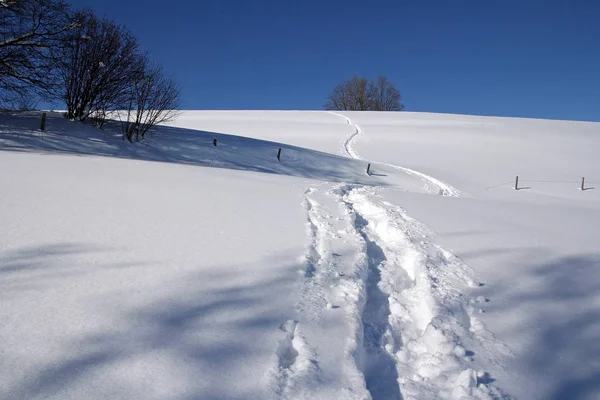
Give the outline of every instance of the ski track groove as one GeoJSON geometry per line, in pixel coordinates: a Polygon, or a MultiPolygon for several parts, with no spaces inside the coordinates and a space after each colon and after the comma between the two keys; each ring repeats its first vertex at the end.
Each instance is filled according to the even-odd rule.
{"type": "Polygon", "coordinates": [[[389,343],[387,335],[390,329],[388,321],[391,313],[388,294],[383,292],[379,287],[381,280],[381,264],[386,262],[385,254],[375,241],[370,239],[365,228],[369,223],[358,213],[353,209],[355,217],[355,228],[364,240],[368,267],[365,285],[365,302],[361,317],[361,324],[363,328],[363,364],[362,371],[364,375],[366,386],[373,399],[401,399],[398,383],[398,374],[395,361],[392,355],[385,348],[389,343]]]}

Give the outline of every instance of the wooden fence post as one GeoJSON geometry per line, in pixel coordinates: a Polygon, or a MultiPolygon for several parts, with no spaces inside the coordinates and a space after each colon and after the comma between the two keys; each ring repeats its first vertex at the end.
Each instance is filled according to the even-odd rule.
{"type": "Polygon", "coordinates": [[[585,189],[585,177],[582,177],[581,186],[581,190],[584,191],[585,189]]]}
{"type": "Polygon", "coordinates": [[[517,175],[516,177],[514,189],[517,190],[518,190],[518,182],[519,178],[517,175]]]}
{"type": "Polygon", "coordinates": [[[278,149],[277,158],[279,162],[281,162],[280,159],[281,154],[282,150],[281,148],[278,149]]]}
{"type": "Polygon", "coordinates": [[[215,138],[214,137],[213,142],[214,147],[217,147],[217,138],[215,138]]]}
{"type": "Polygon", "coordinates": [[[369,163],[367,167],[366,173],[368,174],[366,175],[370,175],[370,170],[371,164],[369,163]]]}
{"type": "Polygon", "coordinates": [[[47,115],[45,111],[42,115],[41,126],[40,128],[43,132],[45,130],[46,120],[47,115]]]}

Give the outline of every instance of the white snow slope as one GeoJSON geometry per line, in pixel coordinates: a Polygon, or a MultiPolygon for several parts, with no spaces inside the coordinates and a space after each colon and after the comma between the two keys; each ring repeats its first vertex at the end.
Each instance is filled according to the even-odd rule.
{"type": "Polygon", "coordinates": [[[112,133],[49,114],[46,133],[38,131],[40,112],[0,112],[0,354],[0,399],[506,399],[600,399],[600,162],[600,123],[589,123],[410,113],[341,113],[286,111],[187,111],[140,143],[128,144],[112,133]],[[519,190],[513,190],[515,176],[520,175],[519,190]]]}

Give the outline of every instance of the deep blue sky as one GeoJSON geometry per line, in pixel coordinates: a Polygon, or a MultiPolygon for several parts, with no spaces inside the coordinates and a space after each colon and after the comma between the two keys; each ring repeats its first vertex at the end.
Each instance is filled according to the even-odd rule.
{"type": "Polygon", "coordinates": [[[170,2],[150,0],[71,0],[75,8],[86,7],[128,26],[151,56],[162,64],[183,85],[184,109],[320,109],[328,92],[338,83],[356,74],[371,77],[384,74],[400,89],[408,111],[419,111],[600,121],[600,0],[553,1],[513,0],[364,1],[312,0],[179,0],[170,2]]]}

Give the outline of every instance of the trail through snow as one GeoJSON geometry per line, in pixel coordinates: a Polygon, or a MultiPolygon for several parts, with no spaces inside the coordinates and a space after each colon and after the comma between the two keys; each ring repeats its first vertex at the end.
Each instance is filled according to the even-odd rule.
{"type": "MultiPolygon", "coordinates": [[[[271,377],[278,398],[301,399],[315,398],[374,399],[456,399],[465,398],[488,399],[504,398],[487,372],[477,368],[480,362],[492,362],[498,353],[509,353],[477,319],[477,302],[463,293],[465,288],[479,285],[471,278],[472,272],[458,257],[429,241],[429,230],[398,207],[384,201],[383,187],[343,184],[324,184],[306,189],[305,204],[309,241],[304,264],[302,289],[297,306],[297,316],[282,326],[285,336],[279,344],[271,377]]],[[[461,191],[430,176],[394,165],[385,164],[417,176],[444,196],[459,196],[461,191]]],[[[362,130],[347,117],[333,112],[343,118],[355,130],[342,145],[350,158],[361,159],[353,145],[362,130]]]]}
{"type": "MultiPolygon", "coordinates": [[[[409,168],[389,163],[378,162],[377,164],[387,166],[398,170],[421,179],[429,190],[435,191],[442,196],[457,197],[461,195],[460,191],[452,186],[438,179],[418,171],[413,170],[409,168]]],[[[342,114],[330,111],[329,113],[343,118],[354,130],[354,131],[343,144],[343,148],[345,152],[349,157],[360,160],[364,160],[354,148],[355,143],[359,136],[362,132],[362,128],[358,125],[353,123],[350,118],[342,114]]]]}

